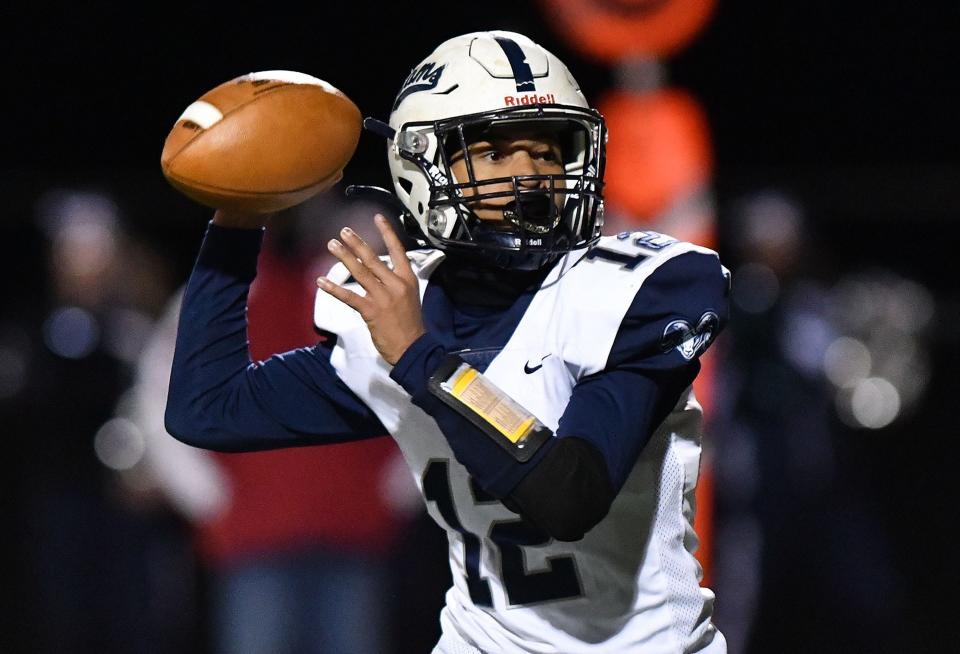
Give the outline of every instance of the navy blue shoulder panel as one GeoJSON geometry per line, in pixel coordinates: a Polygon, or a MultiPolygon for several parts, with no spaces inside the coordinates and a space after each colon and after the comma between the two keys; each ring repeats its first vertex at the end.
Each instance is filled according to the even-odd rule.
{"type": "Polygon", "coordinates": [[[608,359],[607,369],[618,367],[628,362],[639,363],[650,369],[670,369],[682,367],[702,354],[727,324],[729,317],[729,281],[717,255],[693,251],[675,257],[665,262],[646,279],[635,297],[622,322],[608,359]]]}
{"type": "Polygon", "coordinates": [[[648,278],[638,292],[621,325],[611,350],[606,370],[579,381],[559,424],[557,437],[577,437],[591,443],[601,454],[607,466],[613,488],[618,491],[626,480],[641,450],[699,372],[700,366],[698,358],[728,322],[727,279],[716,256],[698,252],[689,252],[667,261],[648,278]]]}

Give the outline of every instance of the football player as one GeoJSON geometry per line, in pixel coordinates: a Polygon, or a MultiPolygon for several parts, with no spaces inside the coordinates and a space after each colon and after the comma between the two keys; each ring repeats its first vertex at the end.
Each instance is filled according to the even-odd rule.
{"type": "Polygon", "coordinates": [[[341,262],[319,280],[314,323],[329,336],[322,344],[251,363],[247,355],[244,310],[267,217],[217,211],[209,226],[185,294],[166,416],[168,431],[196,447],[235,451],[337,442],[391,434],[405,455],[431,515],[447,533],[454,584],[447,594],[436,653],[726,652],[724,638],[711,622],[713,594],[701,586],[692,516],[700,453],[701,412],[691,390],[701,355],[727,322],[727,275],[713,251],[648,231],[601,237],[605,127],[561,60],[519,33],[496,31],[467,34],[446,41],[412,70],[396,97],[389,124],[368,120],[365,125],[387,138],[388,160],[407,236],[421,244],[408,252],[386,218],[375,219],[389,254],[383,257],[348,228],[329,247],[341,262]]]}

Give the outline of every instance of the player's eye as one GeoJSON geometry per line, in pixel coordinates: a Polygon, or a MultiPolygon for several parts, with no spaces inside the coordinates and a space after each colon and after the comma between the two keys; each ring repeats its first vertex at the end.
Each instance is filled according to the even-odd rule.
{"type": "Polygon", "coordinates": [[[500,161],[504,159],[504,154],[498,150],[494,149],[490,149],[482,152],[478,154],[479,158],[485,161],[494,162],[500,161]]]}
{"type": "Polygon", "coordinates": [[[554,163],[559,162],[559,158],[555,152],[551,149],[546,149],[534,152],[534,157],[540,159],[540,160],[554,163]]]}

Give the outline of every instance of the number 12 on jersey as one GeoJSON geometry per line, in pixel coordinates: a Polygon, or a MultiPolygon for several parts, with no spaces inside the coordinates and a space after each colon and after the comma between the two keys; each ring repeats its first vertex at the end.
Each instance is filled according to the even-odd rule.
{"type": "MultiPolygon", "coordinates": [[[[499,552],[503,584],[510,605],[523,605],[582,596],[582,588],[573,555],[547,558],[548,570],[529,573],[525,570],[523,547],[544,546],[552,541],[548,534],[520,520],[493,521],[490,531],[490,539],[499,552]]],[[[464,542],[464,558],[467,587],[472,600],[477,606],[493,607],[489,582],[480,575],[480,564],[482,549],[482,539],[464,528],[457,513],[450,482],[448,461],[437,459],[429,462],[422,479],[425,500],[435,502],[441,517],[451,528],[460,533],[464,542]]],[[[485,498],[474,498],[481,503],[485,498]]]]}
{"type": "Polygon", "coordinates": [[[622,264],[622,269],[633,270],[644,261],[653,253],[677,242],[671,237],[652,231],[642,231],[640,232],[622,232],[616,236],[617,241],[630,241],[630,246],[624,250],[612,249],[601,246],[592,247],[586,255],[588,259],[601,259],[612,262],[622,264]]]}

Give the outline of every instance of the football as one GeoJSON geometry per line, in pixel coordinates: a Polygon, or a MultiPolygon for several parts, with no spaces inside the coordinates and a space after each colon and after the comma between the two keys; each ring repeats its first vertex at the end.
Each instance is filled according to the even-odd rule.
{"type": "Polygon", "coordinates": [[[168,134],[161,155],[162,172],[172,186],[190,198],[209,207],[254,212],[274,212],[296,205],[331,187],[341,179],[343,170],[355,152],[361,130],[362,116],[357,106],[344,94],[327,82],[300,72],[274,70],[247,74],[228,81],[208,91],[185,109],[168,134]]]}

